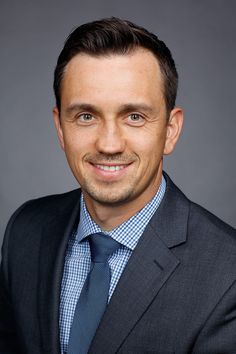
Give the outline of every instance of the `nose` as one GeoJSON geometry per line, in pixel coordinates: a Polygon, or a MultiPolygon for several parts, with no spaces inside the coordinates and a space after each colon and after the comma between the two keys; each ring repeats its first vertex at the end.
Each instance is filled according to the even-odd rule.
{"type": "Polygon", "coordinates": [[[125,147],[125,143],[124,138],[121,127],[119,127],[119,124],[113,120],[109,120],[109,121],[104,122],[100,128],[99,131],[96,142],[96,146],[97,150],[101,153],[108,154],[115,154],[123,152],[125,147]]]}

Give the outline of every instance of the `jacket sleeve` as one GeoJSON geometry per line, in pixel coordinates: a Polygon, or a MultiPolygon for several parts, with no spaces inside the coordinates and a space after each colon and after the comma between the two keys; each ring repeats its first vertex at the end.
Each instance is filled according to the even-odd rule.
{"type": "Polygon", "coordinates": [[[235,354],[236,352],[236,279],[229,289],[225,293],[212,312],[208,318],[199,335],[191,352],[194,354],[235,354]]]}
{"type": "Polygon", "coordinates": [[[22,354],[20,347],[20,339],[14,315],[13,305],[11,301],[10,290],[9,292],[10,282],[8,270],[8,254],[10,250],[8,249],[9,239],[10,238],[12,225],[13,225],[17,216],[25,205],[25,203],[14,213],[9,222],[5,234],[2,249],[2,257],[0,269],[0,354],[22,354]]]}

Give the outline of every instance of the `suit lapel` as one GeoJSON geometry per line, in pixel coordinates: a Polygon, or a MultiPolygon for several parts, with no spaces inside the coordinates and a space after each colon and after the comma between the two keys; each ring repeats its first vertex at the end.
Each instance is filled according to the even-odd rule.
{"type": "Polygon", "coordinates": [[[39,275],[39,291],[38,314],[40,325],[43,353],[58,354],[60,353],[59,331],[59,318],[60,288],[63,272],[64,260],[68,240],[74,228],[78,224],[79,210],[79,194],[75,193],[76,198],[71,199],[68,203],[64,203],[62,210],[55,211],[54,217],[49,220],[45,221],[45,225],[42,229],[40,256],[39,262],[40,266],[39,275]]]}
{"type": "Polygon", "coordinates": [[[163,244],[161,240],[154,235],[150,227],[149,227],[141,241],[135,250],[122,276],[112,297],[99,328],[92,344],[90,353],[107,353],[111,354],[116,352],[129,333],[145,311],[153,299],[158,293],[161,288],[175,269],[179,262],[171,253],[167,247],[163,244]]]}
{"type": "Polygon", "coordinates": [[[94,354],[106,353],[113,354],[118,350],[129,333],[146,310],[180,262],[169,249],[179,245],[186,241],[186,234],[189,209],[189,202],[165,174],[167,181],[167,187],[165,196],[158,210],[147,227],[131,257],[122,275],[105,313],[92,343],[89,353],[94,354]]]}

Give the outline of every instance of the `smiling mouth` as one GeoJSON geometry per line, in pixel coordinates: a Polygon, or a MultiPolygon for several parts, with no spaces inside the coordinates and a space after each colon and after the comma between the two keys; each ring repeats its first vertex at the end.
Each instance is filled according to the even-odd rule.
{"type": "Polygon", "coordinates": [[[113,172],[114,171],[118,171],[122,170],[128,166],[129,165],[106,165],[94,164],[94,166],[101,170],[105,171],[109,171],[113,172]]]}

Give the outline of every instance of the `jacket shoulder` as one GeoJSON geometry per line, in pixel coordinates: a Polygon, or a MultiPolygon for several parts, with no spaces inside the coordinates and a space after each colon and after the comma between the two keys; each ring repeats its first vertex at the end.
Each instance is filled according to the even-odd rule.
{"type": "MultiPolygon", "coordinates": [[[[225,238],[231,240],[234,244],[236,241],[236,230],[231,226],[209,211],[200,205],[192,201],[174,184],[166,173],[164,175],[166,179],[167,183],[167,187],[166,191],[167,201],[164,209],[168,209],[168,215],[172,210],[171,217],[171,221],[175,220],[175,224],[186,221],[186,232],[194,235],[197,233],[200,238],[201,233],[203,235],[214,235],[217,237],[220,235],[225,238]]],[[[207,239],[204,240],[207,242],[207,239]]]]}
{"type": "Polygon", "coordinates": [[[23,205],[18,208],[14,214],[33,214],[38,211],[38,212],[43,213],[48,213],[53,212],[51,213],[59,212],[59,214],[61,210],[65,210],[65,206],[67,206],[71,204],[73,205],[79,200],[81,193],[80,189],[75,189],[75,190],[68,192],[60,194],[49,195],[27,201],[23,205]]]}
{"type": "Polygon", "coordinates": [[[81,192],[80,188],[72,191],[61,194],[50,195],[27,201],[17,209],[11,217],[9,221],[7,226],[5,236],[11,229],[11,231],[16,228],[25,230],[29,227],[35,223],[36,224],[50,222],[50,220],[61,216],[66,212],[71,212],[80,199],[81,192]]]}
{"type": "Polygon", "coordinates": [[[217,238],[221,241],[224,240],[224,243],[227,242],[234,244],[236,248],[236,229],[231,226],[201,206],[193,202],[190,202],[189,227],[199,233],[208,235],[208,238],[217,238]]]}

